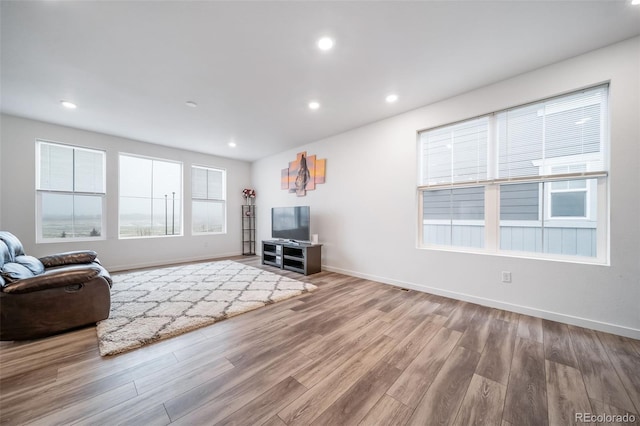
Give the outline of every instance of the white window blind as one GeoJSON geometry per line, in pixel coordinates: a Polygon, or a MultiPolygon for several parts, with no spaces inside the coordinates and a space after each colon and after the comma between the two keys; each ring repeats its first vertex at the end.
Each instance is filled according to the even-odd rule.
{"type": "Polygon", "coordinates": [[[422,168],[421,185],[425,186],[452,183],[458,183],[482,181],[487,179],[487,149],[489,130],[489,117],[482,117],[473,120],[425,131],[420,134],[421,158],[423,164],[422,168]]]}
{"type": "Polygon", "coordinates": [[[192,168],[192,232],[196,234],[199,233],[223,233],[226,229],[226,205],[225,170],[194,166],[192,168]]]}
{"type": "Polygon", "coordinates": [[[43,142],[39,142],[40,162],[39,168],[40,176],[37,189],[43,190],[64,191],[73,191],[73,148],[68,146],[60,145],[55,145],[43,142]]]}
{"type": "Polygon", "coordinates": [[[498,157],[498,179],[558,174],[555,172],[562,169],[551,165],[589,164],[589,172],[606,171],[603,137],[606,128],[607,94],[607,87],[599,87],[536,103],[496,113],[498,157]]]}
{"type": "Polygon", "coordinates": [[[202,168],[192,167],[192,198],[197,199],[207,199],[207,170],[202,168]]]}
{"type": "Polygon", "coordinates": [[[222,170],[199,167],[194,166],[192,169],[192,198],[199,199],[220,200],[224,198],[224,171],[222,170]]]}
{"type": "Polygon", "coordinates": [[[104,176],[104,152],[44,142],[39,142],[39,156],[40,161],[38,189],[54,191],[71,191],[91,193],[105,193],[104,176]]]}

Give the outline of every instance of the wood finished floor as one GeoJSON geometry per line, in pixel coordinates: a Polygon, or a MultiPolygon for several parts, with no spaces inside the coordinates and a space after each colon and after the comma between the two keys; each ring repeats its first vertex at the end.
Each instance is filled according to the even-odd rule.
{"type": "MultiPolygon", "coordinates": [[[[324,271],[309,277],[285,274],[320,286],[316,292],[256,310],[202,329],[114,357],[100,358],[94,326],[38,341],[0,343],[0,420],[1,424],[163,425],[172,423],[182,425],[218,424],[231,425],[429,425],[433,424],[518,426],[523,425],[574,425],[574,413],[617,414],[640,414],[640,341],[412,291],[402,291],[386,285],[324,271]]],[[[257,258],[238,258],[244,263],[261,268],[257,258]]]]}

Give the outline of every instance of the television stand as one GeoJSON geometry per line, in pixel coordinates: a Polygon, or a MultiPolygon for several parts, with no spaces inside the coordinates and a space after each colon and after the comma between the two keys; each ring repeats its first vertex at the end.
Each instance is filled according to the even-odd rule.
{"type": "Polygon", "coordinates": [[[276,267],[282,269],[304,274],[305,275],[310,275],[321,271],[321,244],[314,244],[294,243],[289,241],[265,240],[262,243],[262,264],[276,267]]]}

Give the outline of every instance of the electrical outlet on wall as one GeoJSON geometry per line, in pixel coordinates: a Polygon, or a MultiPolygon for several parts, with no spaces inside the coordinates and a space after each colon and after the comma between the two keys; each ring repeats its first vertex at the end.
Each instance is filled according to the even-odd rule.
{"type": "Polygon", "coordinates": [[[507,271],[502,271],[501,275],[502,277],[502,282],[505,283],[511,283],[512,281],[512,277],[511,272],[507,271]]]}

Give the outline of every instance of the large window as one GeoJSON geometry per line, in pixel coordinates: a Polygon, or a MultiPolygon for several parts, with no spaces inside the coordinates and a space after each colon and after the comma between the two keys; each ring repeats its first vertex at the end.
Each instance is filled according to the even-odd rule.
{"type": "Polygon", "coordinates": [[[72,239],[104,239],[103,230],[105,187],[105,155],[104,151],[42,141],[36,141],[37,166],[36,170],[37,208],[37,240],[41,242],[51,242],[72,239]]]}
{"type": "Polygon", "coordinates": [[[226,232],[226,172],[223,170],[204,167],[192,166],[192,231],[194,234],[203,233],[222,233],[226,232]]]}
{"type": "Polygon", "coordinates": [[[119,168],[119,234],[121,238],[182,235],[182,164],[177,162],[121,154],[119,168]]]}
{"type": "Polygon", "coordinates": [[[495,113],[483,117],[419,132],[419,177],[421,247],[465,247],[488,252],[522,252],[540,257],[563,258],[580,257],[604,263],[607,256],[607,226],[608,124],[608,86],[601,86],[495,113]]]}

